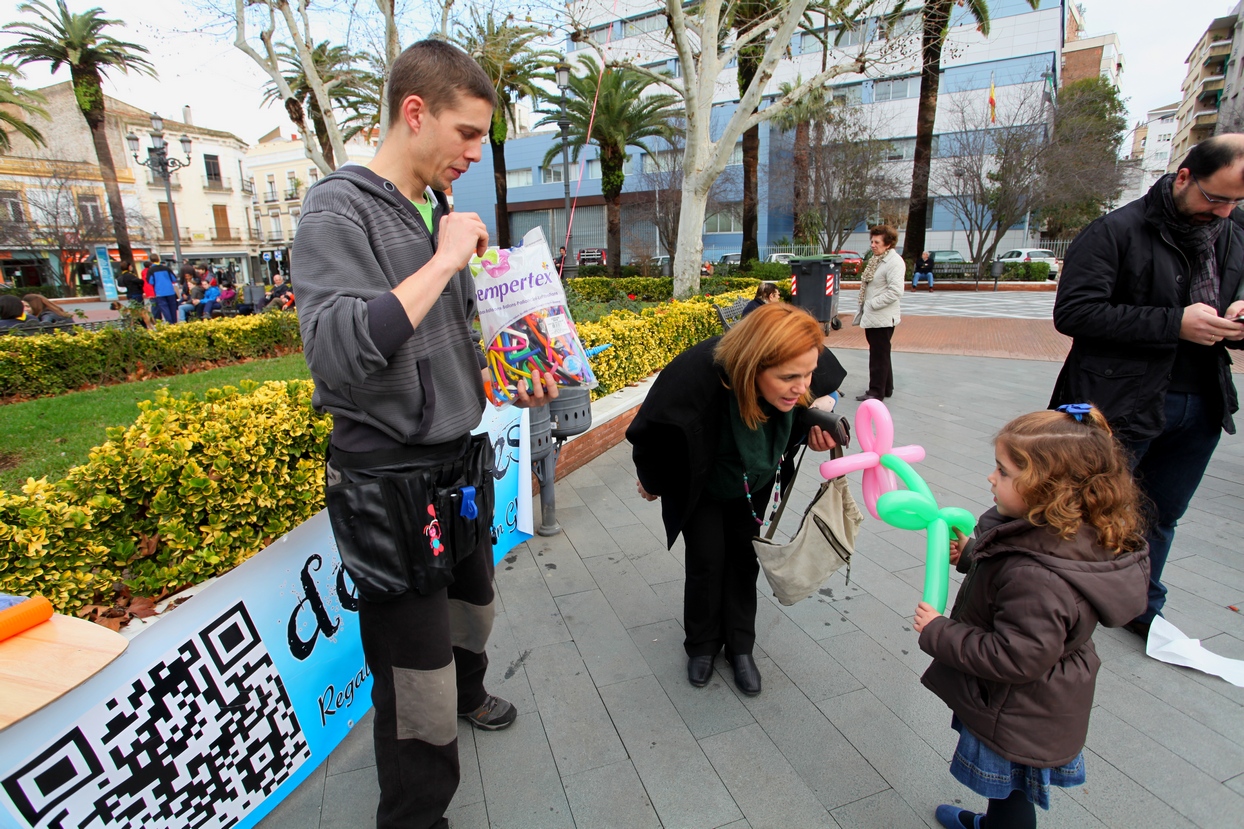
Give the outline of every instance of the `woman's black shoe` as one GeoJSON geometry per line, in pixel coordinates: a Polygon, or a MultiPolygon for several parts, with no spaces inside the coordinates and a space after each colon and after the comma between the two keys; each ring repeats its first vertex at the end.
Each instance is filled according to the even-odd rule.
{"type": "Polygon", "coordinates": [[[736,686],[744,695],[755,696],[761,692],[761,678],[755,660],[751,654],[737,654],[731,660],[734,670],[734,675],[736,686]]]}
{"type": "Polygon", "coordinates": [[[690,656],[688,663],[688,677],[691,684],[697,687],[704,687],[708,682],[712,673],[714,657],[710,655],[690,656]]]}

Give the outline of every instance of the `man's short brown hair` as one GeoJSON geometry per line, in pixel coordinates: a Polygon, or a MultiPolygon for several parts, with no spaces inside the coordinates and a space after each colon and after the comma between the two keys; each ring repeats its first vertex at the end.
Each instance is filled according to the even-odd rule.
{"type": "Polygon", "coordinates": [[[388,98],[389,125],[394,124],[401,116],[401,104],[409,96],[416,95],[422,98],[431,113],[437,115],[446,108],[456,105],[463,95],[484,100],[496,109],[497,97],[492,83],[477,62],[461,49],[444,41],[428,39],[414,43],[400,54],[390,70],[388,98]]]}

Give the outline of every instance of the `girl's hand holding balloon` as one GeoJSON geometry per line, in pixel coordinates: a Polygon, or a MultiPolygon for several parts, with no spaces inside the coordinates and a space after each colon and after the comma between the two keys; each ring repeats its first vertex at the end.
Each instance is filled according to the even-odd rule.
{"type": "Polygon", "coordinates": [[[913,626],[915,631],[918,633],[922,632],[926,625],[934,619],[943,615],[936,610],[933,606],[921,600],[916,607],[913,626]]]}
{"type": "Polygon", "coordinates": [[[958,564],[962,552],[966,545],[968,538],[961,530],[956,527],[951,527],[957,538],[950,540],[949,545],[950,552],[949,559],[950,564],[954,566],[958,564]]]}

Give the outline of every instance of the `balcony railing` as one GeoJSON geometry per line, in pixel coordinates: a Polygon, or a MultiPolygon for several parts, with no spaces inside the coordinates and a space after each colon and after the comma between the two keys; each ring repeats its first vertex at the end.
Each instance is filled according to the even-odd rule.
{"type": "Polygon", "coordinates": [[[296,200],[300,198],[300,188],[297,187],[286,188],[284,196],[285,200],[296,200]]]}
{"type": "MultiPolygon", "coordinates": [[[[163,189],[165,185],[164,178],[155,173],[154,171],[148,170],[146,176],[146,182],[149,187],[159,189],[163,189]]],[[[176,177],[175,172],[169,181],[169,185],[172,190],[177,190],[181,189],[181,185],[176,177]]]]}
{"type": "Polygon", "coordinates": [[[241,189],[244,194],[249,194],[253,196],[255,193],[255,188],[253,184],[250,180],[241,180],[241,189]]]}
{"type": "Polygon", "coordinates": [[[279,196],[276,190],[270,190],[266,191],[264,195],[264,203],[270,203],[275,202],[279,200],[279,196]]]}
{"type": "MultiPolygon", "coordinates": [[[[162,227],[159,237],[159,241],[170,242],[174,241],[171,227],[162,227]]],[[[192,238],[190,227],[179,227],[178,230],[181,242],[189,242],[192,238]]]]}
{"type": "Polygon", "coordinates": [[[231,179],[226,177],[221,177],[203,176],[203,183],[204,190],[214,192],[232,192],[233,190],[231,179]]]}
{"type": "Polygon", "coordinates": [[[212,242],[237,242],[244,241],[241,228],[216,227],[210,228],[210,237],[212,242]]]}
{"type": "Polygon", "coordinates": [[[283,230],[269,230],[267,234],[267,240],[270,242],[277,242],[285,240],[285,231],[283,230]]]}

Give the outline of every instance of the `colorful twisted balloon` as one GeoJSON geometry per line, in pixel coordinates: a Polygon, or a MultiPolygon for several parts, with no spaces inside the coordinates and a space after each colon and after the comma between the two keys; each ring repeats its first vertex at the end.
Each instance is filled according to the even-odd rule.
{"type": "Polygon", "coordinates": [[[925,451],[922,446],[912,445],[893,447],[894,425],[887,408],[880,400],[870,399],[863,402],[856,412],[855,429],[862,452],[829,460],[820,465],[820,474],[827,480],[858,471],[864,471],[862,486],[865,505],[874,518],[881,519],[877,507],[879,497],[898,488],[894,473],[882,465],[882,456],[891,455],[909,462],[917,462],[924,459],[925,451]]]}
{"type": "Polygon", "coordinates": [[[975,528],[975,519],[967,510],[956,507],[939,508],[930,488],[908,463],[895,455],[891,454],[881,457],[881,465],[899,475],[908,490],[885,492],[878,498],[877,507],[881,520],[898,528],[927,531],[925,576],[922,599],[941,613],[945,612],[948,594],[950,529],[954,528],[969,536],[975,528]]]}

